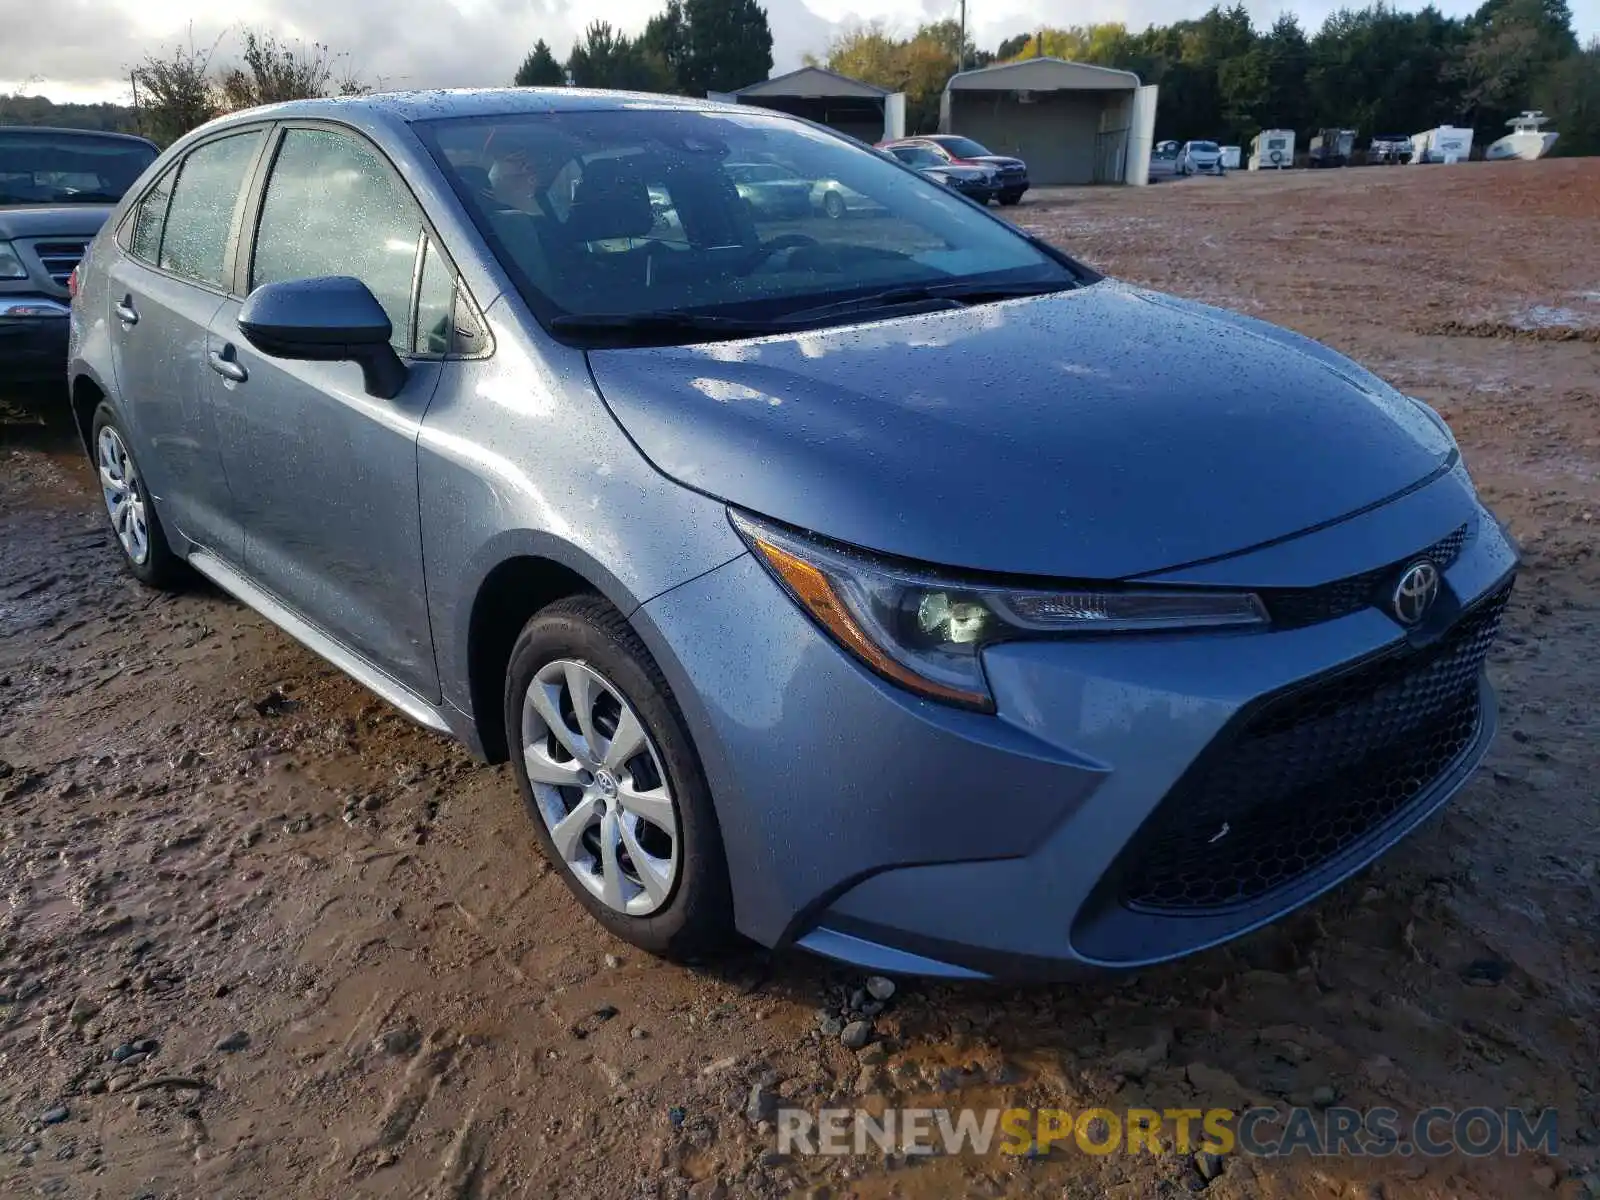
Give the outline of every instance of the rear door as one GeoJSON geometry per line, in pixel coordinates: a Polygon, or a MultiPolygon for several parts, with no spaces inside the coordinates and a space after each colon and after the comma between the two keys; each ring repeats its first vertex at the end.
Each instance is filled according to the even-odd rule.
{"type": "Polygon", "coordinates": [[[421,422],[437,384],[444,355],[430,352],[427,334],[454,287],[454,274],[441,264],[418,203],[374,144],[352,130],[321,124],[292,124],[282,128],[251,224],[255,230],[253,248],[239,264],[241,295],[267,283],[330,276],[353,276],[368,285],[391,319],[394,347],[408,366],[407,381],[392,400],[365,392],[361,368],[352,362],[294,361],[269,357],[254,349],[238,330],[241,301],[230,297],[213,313],[207,356],[223,367],[211,377],[212,397],[222,429],[223,457],[245,528],[247,573],[304,617],[407,687],[430,699],[438,694],[421,554],[416,445],[421,422]],[[416,333],[418,288],[425,313],[421,337],[416,333]]]}
{"type": "Polygon", "coordinates": [[[259,127],[203,142],[159,178],[134,208],[121,231],[118,253],[109,269],[114,368],[118,394],[135,441],[140,464],[163,517],[184,536],[238,563],[244,543],[218,449],[217,430],[208,399],[213,378],[205,356],[207,330],[231,283],[242,203],[265,140],[265,129],[259,127]]]}

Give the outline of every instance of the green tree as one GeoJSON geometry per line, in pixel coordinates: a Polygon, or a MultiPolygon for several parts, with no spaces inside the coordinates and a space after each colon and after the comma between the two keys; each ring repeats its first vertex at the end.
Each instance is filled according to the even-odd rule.
{"type": "Polygon", "coordinates": [[[689,95],[702,96],[708,91],[730,92],[769,77],[772,67],[772,37],[766,11],[754,0],[683,0],[683,19],[687,27],[684,55],[678,79],[681,89],[689,95]]]}
{"type": "Polygon", "coordinates": [[[1600,38],[1595,38],[1585,48],[1559,60],[1534,88],[1534,103],[1548,114],[1560,135],[1552,153],[1559,155],[1600,155],[1600,38]]]}
{"type": "Polygon", "coordinates": [[[688,27],[682,0],[668,0],[665,9],[649,21],[639,42],[645,53],[654,57],[664,64],[678,90],[688,92],[691,83],[687,76],[689,46],[688,27]]]}
{"type": "Polygon", "coordinates": [[[1034,35],[1030,33],[1022,33],[1006,38],[1000,42],[995,53],[996,60],[1002,62],[1010,61],[1021,56],[1023,50],[1030,42],[1034,35]]]}
{"type": "Polygon", "coordinates": [[[549,45],[540,38],[518,69],[513,80],[514,85],[520,87],[546,87],[561,86],[566,82],[565,71],[555,59],[549,45]]]}
{"type": "Polygon", "coordinates": [[[605,21],[595,21],[586,29],[584,37],[575,43],[566,67],[575,85],[581,87],[656,92],[671,92],[674,83],[665,64],[645,51],[642,45],[626,37],[605,21]]]}

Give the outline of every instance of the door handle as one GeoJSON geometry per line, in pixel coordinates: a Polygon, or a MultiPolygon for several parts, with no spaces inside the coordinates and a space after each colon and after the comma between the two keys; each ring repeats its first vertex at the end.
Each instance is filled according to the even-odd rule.
{"type": "Polygon", "coordinates": [[[232,357],[233,349],[230,344],[222,352],[210,351],[208,357],[211,368],[224,378],[234,382],[244,382],[248,377],[247,370],[232,357]]]}
{"type": "Polygon", "coordinates": [[[120,321],[128,326],[136,325],[140,319],[137,311],[133,305],[131,296],[126,296],[115,304],[115,312],[120,321]]]}

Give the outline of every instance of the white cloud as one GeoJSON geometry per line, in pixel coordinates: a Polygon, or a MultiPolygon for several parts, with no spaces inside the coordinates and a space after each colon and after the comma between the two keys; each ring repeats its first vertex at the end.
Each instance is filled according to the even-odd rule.
{"type": "MultiPolygon", "coordinates": [[[[555,0],[251,0],[230,5],[228,27],[215,18],[216,6],[197,0],[0,0],[0,28],[7,31],[1,90],[23,90],[63,99],[125,99],[129,69],[146,53],[190,39],[206,47],[227,29],[247,25],[320,42],[347,53],[359,75],[391,87],[490,86],[506,83],[533,42],[543,36],[562,58],[584,25],[597,15],[636,33],[660,6],[659,0],[609,0],[603,7],[555,0]]],[[[767,0],[778,72],[796,67],[805,53],[823,51],[832,32],[875,19],[907,32],[922,21],[957,15],[960,0],[767,0]]],[[[1046,24],[1059,25],[1118,20],[1136,28],[1200,15],[1210,0],[990,0],[981,6],[969,0],[969,16],[977,43],[993,47],[1001,38],[1046,24]]],[[[1259,26],[1270,24],[1282,11],[1296,12],[1308,30],[1314,30],[1341,0],[1246,0],[1259,26]]],[[[1572,0],[1575,22],[1581,38],[1600,35],[1600,0],[1572,0]]],[[[1443,0],[1442,11],[1459,16],[1476,9],[1478,0],[1443,0]]]]}

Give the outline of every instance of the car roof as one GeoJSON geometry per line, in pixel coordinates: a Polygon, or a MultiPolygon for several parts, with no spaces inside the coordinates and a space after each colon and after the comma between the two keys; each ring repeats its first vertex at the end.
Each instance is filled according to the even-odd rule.
{"type": "Polygon", "coordinates": [[[221,119],[219,123],[253,119],[327,118],[345,120],[377,117],[395,119],[408,123],[428,120],[542,113],[628,109],[685,110],[725,110],[741,107],[712,101],[645,93],[572,88],[500,88],[397,91],[354,96],[296,100],[244,110],[221,119]]]}
{"type": "MultiPolygon", "coordinates": [[[[400,91],[288,101],[241,110],[215,119],[193,130],[168,150],[181,150],[199,139],[230,128],[268,121],[297,120],[327,120],[345,124],[371,135],[392,132],[418,122],[446,119],[579,112],[638,110],[751,113],[753,107],[660,94],[573,88],[499,88],[400,91]]],[[[774,110],[756,109],[765,118],[799,120],[774,110]]]]}
{"type": "Polygon", "coordinates": [[[0,124],[0,134],[9,133],[44,133],[55,135],[80,136],[133,142],[160,150],[153,141],[142,136],[115,131],[40,125],[10,125],[0,124]]]}

